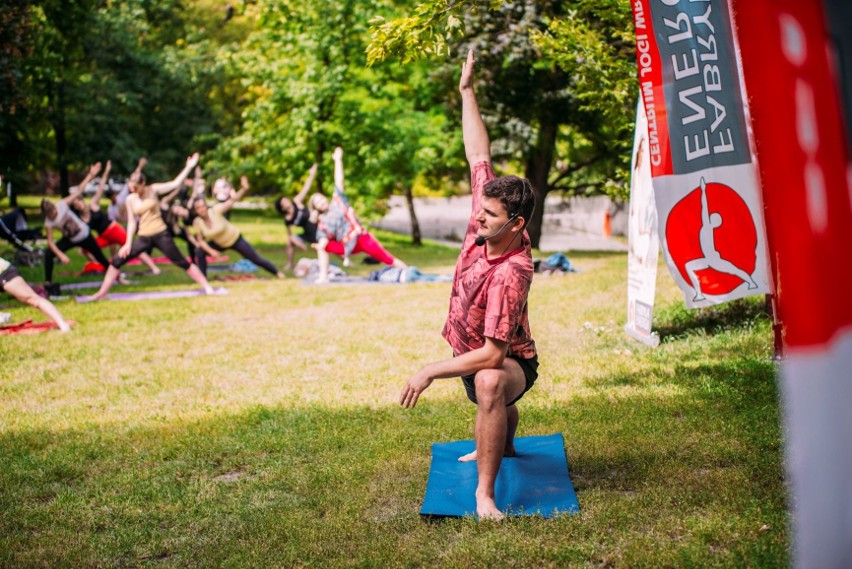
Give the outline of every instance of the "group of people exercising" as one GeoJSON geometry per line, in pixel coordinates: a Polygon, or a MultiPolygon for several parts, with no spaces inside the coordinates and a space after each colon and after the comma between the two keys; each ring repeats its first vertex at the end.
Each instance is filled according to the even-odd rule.
{"type": "MultiPolygon", "coordinates": [[[[161,273],[150,254],[156,247],[174,264],[180,267],[210,295],[214,292],[206,277],[208,256],[216,257],[226,250],[232,250],[280,279],[285,273],[257,252],[228,218],[230,210],[250,189],[249,180],[243,175],[238,191],[224,178],[216,179],[212,189],[216,204],[207,204],[205,183],[198,165],[198,153],[187,158],[184,168],[172,181],[149,184],[143,171],[147,161],[142,157],[121,191],[107,193],[111,205],[105,210],[100,206],[112,165],[108,160],[103,168],[100,162],[91,165],[83,179],[69,195],[56,202],[43,198],[40,207],[44,220],[48,247],[44,257],[45,289],[52,290],[55,260],[65,265],[70,262],[67,251],[77,248],[105,274],[99,290],[85,300],[103,300],[113,284],[122,278],[121,267],[136,257],[155,274],[161,273]],[[101,173],[98,187],[87,203],[84,189],[101,173]],[[186,241],[190,255],[184,257],[175,242],[176,237],[186,241]],[[102,249],[108,245],[114,252],[109,260],[102,249]],[[56,230],[62,235],[57,241],[53,235],[56,230]],[[194,168],[194,178],[188,178],[194,168]]],[[[383,248],[379,242],[364,229],[344,193],[343,149],[339,147],[333,152],[335,188],[331,200],[317,192],[304,204],[317,172],[317,164],[313,165],[300,192],[292,198],[282,197],[275,202],[275,208],[283,216],[288,235],[286,270],[293,271],[296,248],[306,252],[309,245],[317,249],[320,283],[328,281],[329,253],[342,256],[344,265],[349,266],[351,254],[363,252],[393,267],[407,266],[383,248]],[[301,227],[301,235],[291,230],[296,227],[301,227]]],[[[50,302],[36,294],[8,261],[0,259],[0,287],[25,303],[39,308],[64,331],[71,329],[50,302]]]]}

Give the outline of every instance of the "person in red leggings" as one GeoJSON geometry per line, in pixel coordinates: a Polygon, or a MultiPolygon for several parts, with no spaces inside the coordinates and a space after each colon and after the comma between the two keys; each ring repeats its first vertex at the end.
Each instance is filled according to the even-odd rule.
{"type": "Polygon", "coordinates": [[[343,266],[350,266],[350,255],[362,252],[385,264],[398,268],[407,268],[406,264],[392,255],[371,235],[361,225],[344,192],[343,150],[340,146],[333,151],[335,188],[331,202],[322,194],[314,194],[309,201],[309,207],[318,217],[317,242],[316,246],[320,268],[318,283],[328,282],[329,253],[340,255],[344,257],[343,266]]]}

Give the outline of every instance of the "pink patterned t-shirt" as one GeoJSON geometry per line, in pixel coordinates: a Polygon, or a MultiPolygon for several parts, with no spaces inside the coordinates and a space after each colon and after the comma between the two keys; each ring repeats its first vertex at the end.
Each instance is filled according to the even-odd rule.
{"type": "Polygon", "coordinates": [[[490,260],[486,258],[485,247],[475,245],[478,224],[475,219],[485,184],[496,177],[489,162],[480,162],[472,166],[471,183],[473,196],[471,215],[455,270],[448,316],[442,334],[457,355],[481,348],[488,337],[509,343],[509,354],[528,359],[536,355],[536,348],[529,329],[527,299],[534,272],[529,238],[525,230],[520,247],[500,257],[490,260]]]}

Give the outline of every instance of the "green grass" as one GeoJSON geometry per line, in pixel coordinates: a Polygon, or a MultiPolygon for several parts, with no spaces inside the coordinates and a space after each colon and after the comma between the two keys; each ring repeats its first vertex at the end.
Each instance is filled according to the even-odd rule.
{"type": "MultiPolygon", "coordinates": [[[[522,400],[520,435],[564,433],[571,475],[582,507],[578,515],[556,519],[528,518],[481,524],[469,519],[426,522],[418,518],[433,442],[471,438],[475,411],[456,380],[437,380],[412,412],[395,404],[402,384],[422,363],[451,355],[440,335],[448,304],[449,284],[307,287],[294,280],[259,280],[229,285],[230,296],[99,304],[57,303],[65,316],[79,322],[71,335],[0,336],[0,567],[264,566],[471,567],[787,567],[787,517],[771,328],[756,299],[701,312],[685,311],[668,274],[660,274],[657,321],[664,343],[652,350],[630,340],[621,329],[625,319],[626,259],[622,254],[568,253],[581,274],[536,278],[530,297],[530,320],[542,361],[538,385],[522,400]]],[[[246,236],[277,263],[283,263],[284,226],[270,215],[239,211],[234,217],[246,236]]],[[[434,245],[412,248],[404,238],[378,233],[390,250],[426,272],[450,272],[457,252],[434,245]]],[[[139,277],[143,289],[192,286],[186,274],[169,266],[162,277],[139,277]]],[[[0,297],[16,320],[42,315],[0,297]]],[[[355,263],[354,273],[365,274],[374,267],[355,263]]],[[[27,270],[25,275],[40,282],[41,270],[27,270]]]]}

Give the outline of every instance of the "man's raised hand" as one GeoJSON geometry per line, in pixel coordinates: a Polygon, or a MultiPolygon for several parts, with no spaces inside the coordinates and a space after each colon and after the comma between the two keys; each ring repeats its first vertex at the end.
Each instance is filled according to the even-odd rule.
{"type": "Polygon", "coordinates": [[[463,91],[468,89],[472,89],[474,68],[475,61],[473,49],[470,49],[468,53],[466,61],[462,65],[462,71],[458,90],[463,91]]]}

